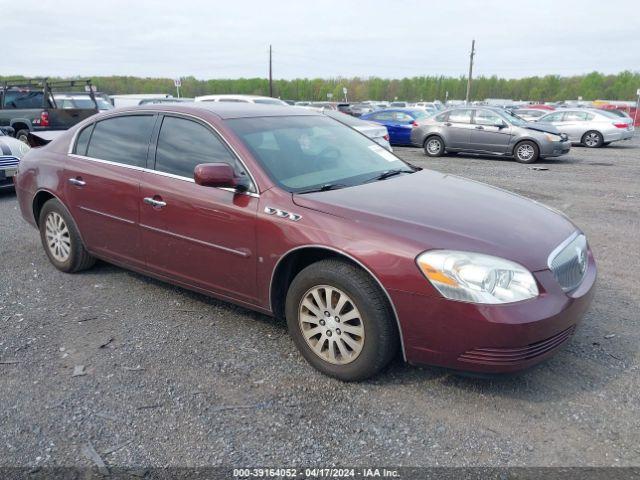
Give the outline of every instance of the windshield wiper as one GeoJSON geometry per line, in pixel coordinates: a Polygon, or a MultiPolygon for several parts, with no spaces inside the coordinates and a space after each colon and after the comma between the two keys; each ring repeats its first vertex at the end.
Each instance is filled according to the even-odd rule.
{"type": "Polygon", "coordinates": [[[387,170],[372,178],[364,182],[364,183],[368,183],[374,181],[383,180],[396,175],[403,173],[413,173],[415,172],[411,170],[399,169],[390,169],[392,170],[387,170]]]}
{"type": "Polygon", "coordinates": [[[310,188],[305,190],[301,190],[293,193],[299,194],[303,194],[316,192],[320,192],[338,189],[343,188],[348,186],[344,184],[340,184],[328,183],[323,185],[315,187],[310,188]]]}

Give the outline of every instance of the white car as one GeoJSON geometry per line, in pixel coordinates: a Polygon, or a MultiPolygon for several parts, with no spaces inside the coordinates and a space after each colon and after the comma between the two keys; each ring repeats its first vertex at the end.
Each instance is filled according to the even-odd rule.
{"type": "Polygon", "coordinates": [[[538,109],[528,108],[518,108],[511,111],[524,120],[530,122],[534,122],[538,120],[543,116],[549,113],[549,110],[538,109]]]}
{"type": "Polygon", "coordinates": [[[115,107],[103,97],[99,95],[95,95],[95,104],[89,94],[77,93],[56,93],[54,95],[54,99],[58,107],[64,109],[92,109],[96,108],[100,111],[110,110],[115,107]]]}
{"type": "Polygon", "coordinates": [[[581,108],[577,109],[564,109],[551,112],[539,118],[537,122],[553,124],[561,133],[566,133],[573,144],[580,144],[590,148],[605,146],[616,141],[632,139],[634,132],[633,120],[619,117],[604,110],[581,108]]]}
{"type": "Polygon", "coordinates": [[[20,158],[30,150],[29,145],[5,134],[0,128],[0,190],[7,188],[13,188],[14,184],[14,176],[16,175],[20,158]]]}
{"type": "Polygon", "coordinates": [[[194,102],[231,102],[248,103],[272,105],[285,106],[290,106],[285,102],[277,98],[249,95],[241,95],[222,94],[218,95],[208,95],[195,97],[194,102]]]}

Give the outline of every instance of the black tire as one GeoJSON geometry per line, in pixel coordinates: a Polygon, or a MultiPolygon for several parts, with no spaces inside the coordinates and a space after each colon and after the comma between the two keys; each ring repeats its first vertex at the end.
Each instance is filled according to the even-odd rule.
{"type": "MultiPolygon", "coordinates": [[[[346,381],[360,381],[375,375],[383,369],[394,357],[398,349],[399,339],[394,317],[385,295],[377,283],[364,271],[351,263],[336,259],[329,259],[314,263],[302,270],[293,280],[287,293],[285,311],[289,331],[297,347],[305,358],[314,368],[327,375],[346,381]],[[336,364],[322,358],[314,352],[302,333],[302,328],[299,318],[302,303],[312,289],[325,286],[336,289],[347,295],[355,308],[359,311],[361,324],[365,332],[361,338],[362,346],[358,355],[348,363],[336,364]]],[[[322,331],[320,339],[325,336],[324,329],[330,327],[318,326],[322,331]]],[[[331,338],[326,336],[327,350],[331,344],[331,338]]],[[[340,337],[335,336],[332,341],[341,342],[340,337]]],[[[341,315],[348,303],[336,314],[341,315]]],[[[337,327],[336,334],[340,334],[337,327]]]]}
{"type": "Polygon", "coordinates": [[[21,129],[21,130],[16,131],[15,138],[23,142],[24,143],[28,144],[28,138],[29,130],[27,129],[21,129]]]}
{"type": "Polygon", "coordinates": [[[440,136],[436,135],[432,135],[427,137],[423,143],[423,147],[426,155],[430,157],[441,157],[445,152],[445,145],[443,140],[440,136]]]}
{"type": "Polygon", "coordinates": [[[582,136],[581,140],[581,144],[589,148],[599,148],[603,146],[604,142],[602,134],[598,131],[592,130],[593,131],[588,131],[582,136]]]}
{"type": "Polygon", "coordinates": [[[516,161],[520,163],[530,164],[536,162],[539,158],[539,149],[536,143],[532,141],[528,140],[524,140],[515,145],[513,152],[513,155],[516,161]]]}
{"type": "Polygon", "coordinates": [[[40,213],[38,223],[42,245],[51,263],[58,269],[64,272],[71,273],[78,272],[89,268],[93,266],[95,262],[95,258],[87,252],[79,234],[76,225],[65,207],[56,199],[50,199],[43,206],[40,213]],[[56,252],[55,247],[50,247],[47,237],[47,222],[50,216],[53,223],[57,217],[61,218],[68,233],[60,236],[65,238],[65,243],[68,243],[69,251],[65,258],[56,257],[56,252]]]}

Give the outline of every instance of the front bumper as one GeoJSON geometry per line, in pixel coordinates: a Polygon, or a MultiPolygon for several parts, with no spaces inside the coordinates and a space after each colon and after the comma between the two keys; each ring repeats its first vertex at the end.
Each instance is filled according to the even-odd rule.
{"type": "Polygon", "coordinates": [[[440,297],[430,297],[399,291],[390,291],[401,324],[406,356],[408,363],[440,366],[463,371],[482,373],[506,373],[526,369],[550,357],[568,340],[590,304],[595,290],[596,264],[589,251],[589,265],[582,283],[574,292],[564,293],[549,269],[533,273],[539,284],[540,295],[534,299],[505,305],[483,305],[453,301],[440,297]]]}
{"type": "Polygon", "coordinates": [[[568,140],[564,141],[552,142],[547,142],[541,146],[540,157],[544,158],[549,157],[555,157],[563,155],[569,153],[571,146],[571,142],[568,140]]]}

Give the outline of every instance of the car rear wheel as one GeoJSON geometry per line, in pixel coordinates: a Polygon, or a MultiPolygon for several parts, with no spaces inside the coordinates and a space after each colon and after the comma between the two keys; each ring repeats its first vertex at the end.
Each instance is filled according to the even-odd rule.
{"type": "Polygon", "coordinates": [[[322,373],[347,381],[363,380],[376,374],[389,363],[396,353],[399,341],[394,318],[385,296],[374,280],[363,270],[345,261],[331,259],[319,261],[303,269],[292,281],[286,299],[286,316],[289,330],[297,347],[308,362],[322,373]]]}
{"type": "Polygon", "coordinates": [[[436,136],[431,136],[426,139],[423,144],[424,150],[426,155],[432,157],[439,157],[443,155],[445,150],[444,142],[440,137],[436,136]]]}
{"type": "Polygon", "coordinates": [[[601,133],[596,131],[587,131],[583,136],[581,141],[583,145],[589,148],[598,148],[604,145],[603,138],[601,133]]]}
{"type": "Polygon", "coordinates": [[[23,142],[24,143],[28,144],[28,138],[29,130],[25,129],[17,130],[15,138],[23,142]]]}
{"type": "Polygon", "coordinates": [[[523,163],[533,163],[537,161],[539,157],[539,151],[538,147],[535,143],[531,141],[526,140],[517,144],[514,149],[514,157],[518,162],[523,163]]]}
{"type": "Polygon", "coordinates": [[[95,258],[88,253],[83,244],[75,224],[62,204],[56,199],[51,199],[44,204],[39,217],[39,227],[42,244],[49,259],[56,268],[64,272],[76,272],[90,268],[95,262],[95,258]]]}

